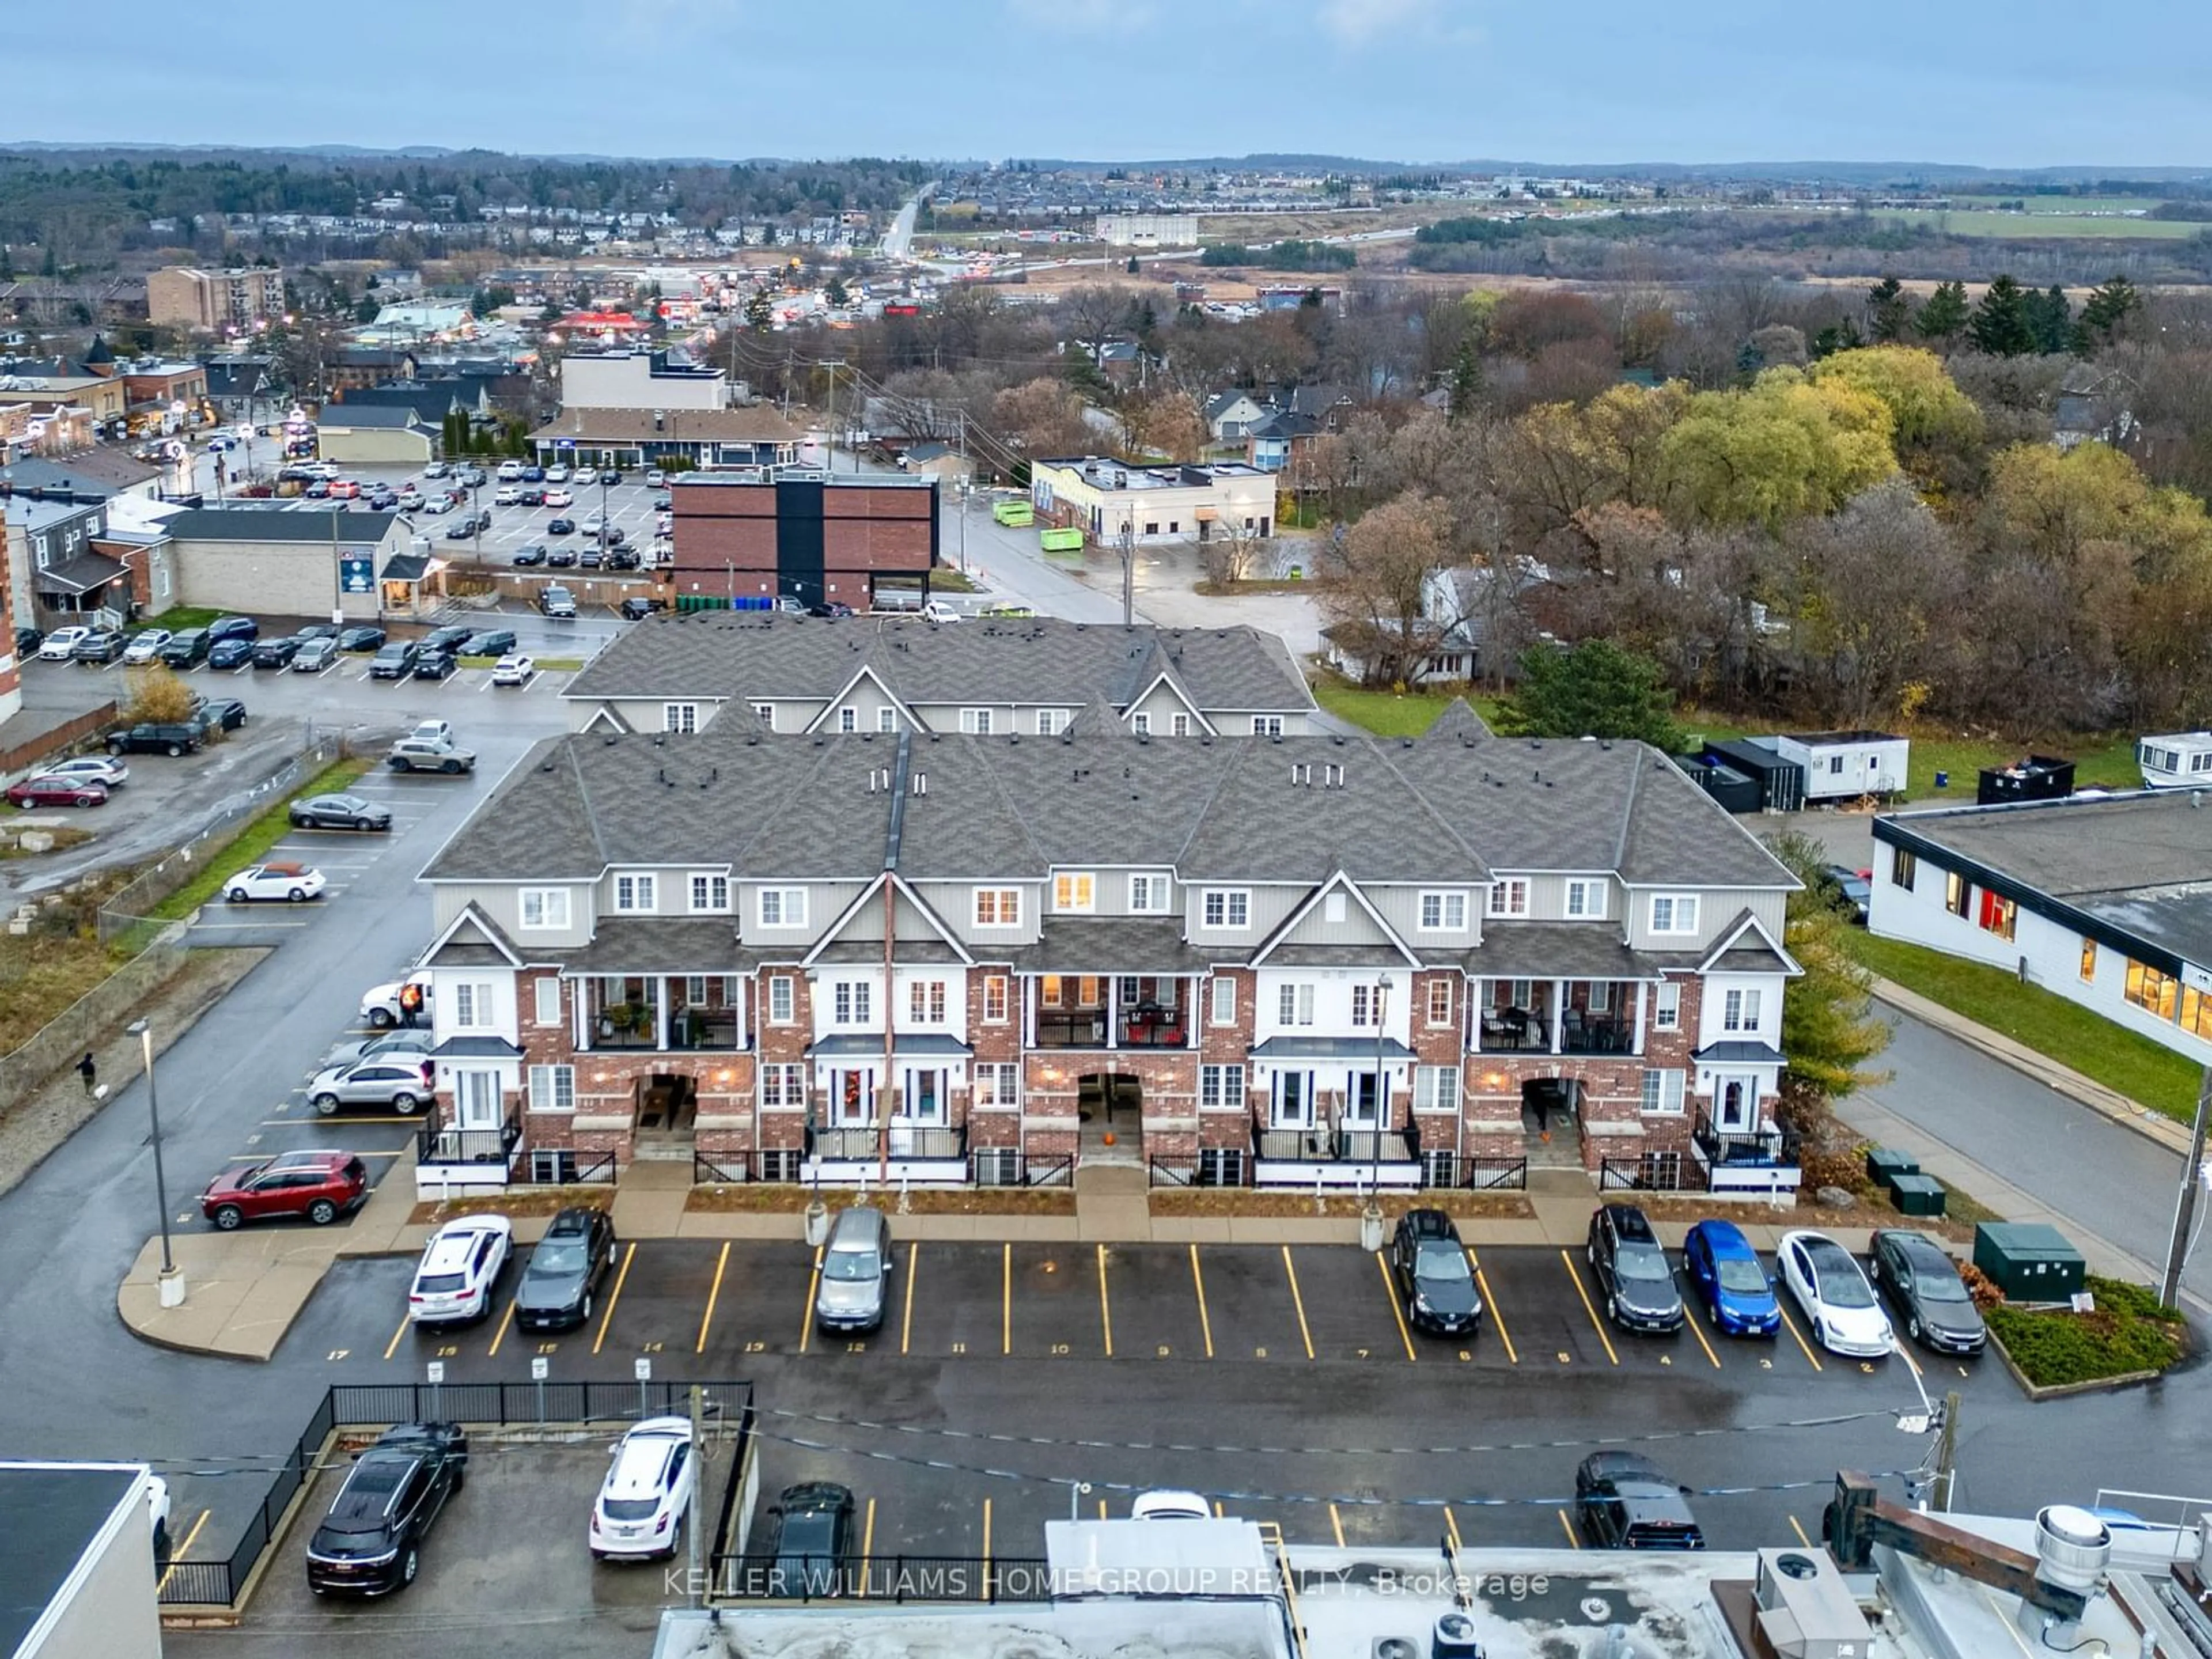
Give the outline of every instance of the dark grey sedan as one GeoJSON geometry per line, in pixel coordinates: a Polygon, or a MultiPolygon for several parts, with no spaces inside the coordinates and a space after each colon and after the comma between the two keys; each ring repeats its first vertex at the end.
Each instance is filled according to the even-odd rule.
{"type": "Polygon", "coordinates": [[[1873,1233],[1867,1275],[1899,1316],[1908,1337],[1936,1352],[1966,1355],[1979,1354],[1987,1344],[1986,1326],[1949,1255],[1923,1234],[1907,1229],[1884,1229],[1873,1233]]]}
{"type": "Polygon", "coordinates": [[[348,830],[357,831],[390,831],[392,822],[391,811],[361,796],[343,793],[330,793],[305,798],[291,804],[288,814],[293,828],[348,830]]]}

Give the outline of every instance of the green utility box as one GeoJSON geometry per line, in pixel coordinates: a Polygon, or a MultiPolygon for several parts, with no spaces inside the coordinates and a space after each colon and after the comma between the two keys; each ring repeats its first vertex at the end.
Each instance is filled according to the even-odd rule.
{"type": "Polygon", "coordinates": [[[1893,1148],[1872,1147],[1866,1152],[1865,1165],[1869,1179],[1879,1187],[1889,1187],[1897,1175],[1918,1175],[1919,1166],[1916,1158],[1908,1153],[1893,1148]]]}
{"type": "Polygon", "coordinates": [[[1889,1188],[1894,1206],[1901,1215],[1917,1217],[1942,1217],[1946,1212],[1947,1191],[1939,1181],[1928,1176],[1914,1173],[1902,1173],[1891,1176],[1889,1188]]]}
{"type": "Polygon", "coordinates": [[[1980,1223],[1976,1229],[1972,1261],[2009,1299],[2030,1302],[2063,1302],[2084,1288],[2086,1265],[2084,1256],[2054,1228],[2044,1224],[1980,1223]]]}

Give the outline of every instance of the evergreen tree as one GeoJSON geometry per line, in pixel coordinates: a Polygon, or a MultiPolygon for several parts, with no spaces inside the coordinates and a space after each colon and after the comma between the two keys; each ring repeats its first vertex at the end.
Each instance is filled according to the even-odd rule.
{"type": "Polygon", "coordinates": [[[1512,696],[1501,706],[1499,730],[1507,735],[1571,738],[1587,737],[1641,740],[1671,753],[1683,740],[1668,712],[1673,700],[1661,666],[1649,657],[1594,638],[1568,650],[1554,645],[1536,645],[1519,659],[1520,680],[1512,696]]]}
{"type": "Polygon", "coordinates": [[[2061,285],[2054,284],[2045,291],[2026,295],[2027,314],[2038,353],[2054,356],[2069,350],[2073,337],[2073,316],[2070,304],[2061,285]]]}
{"type": "Polygon", "coordinates": [[[757,332],[766,332],[774,321],[774,304],[765,289],[757,289],[745,303],[744,312],[746,325],[757,332]]]}
{"type": "Polygon", "coordinates": [[[1873,340],[1877,343],[1893,343],[1905,339],[1912,324],[1911,302],[1896,276],[1886,276],[1871,289],[1869,295],[1869,315],[1873,340]]]}
{"type": "Polygon", "coordinates": [[[1847,317],[1839,322],[1820,330],[1813,336],[1808,347],[1810,358],[1816,361],[1842,351],[1861,348],[1864,343],[1855,322],[1847,317]]]}
{"type": "Polygon", "coordinates": [[[1952,281],[1939,283],[1927,301],[1922,304],[1913,316],[1913,330],[1924,339],[1943,343],[1953,340],[1966,325],[1970,312],[1962,282],[1952,281]]]}
{"type": "Polygon", "coordinates": [[[2030,354],[2037,349],[2029,313],[2030,296],[2009,274],[2002,274],[1992,282],[1973,309],[1966,332],[1976,349],[1992,356],[2009,357],[2030,354]]]}
{"type": "Polygon", "coordinates": [[[2116,275],[2092,290],[2082,308],[2076,327],[2074,349],[2085,356],[2116,342],[2142,307],[2142,296],[2124,276],[2116,275]]]}

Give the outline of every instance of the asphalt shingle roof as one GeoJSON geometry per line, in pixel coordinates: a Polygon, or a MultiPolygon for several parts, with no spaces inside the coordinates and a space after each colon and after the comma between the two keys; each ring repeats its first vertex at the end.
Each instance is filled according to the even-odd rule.
{"type": "Polygon", "coordinates": [[[204,508],[180,512],[163,520],[162,527],[173,539],[329,544],[333,538],[332,520],[336,520],[336,540],[380,542],[392,524],[392,514],[351,510],[204,508]]]}
{"type": "Polygon", "coordinates": [[[1168,629],[1073,623],[1042,618],[984,620],[947,628],[907,617],[814,618],[770,613],[713,611],[656,616],[627,629],[576,678],[563,695],[573,700],[666,696],[826,700],[839,692],[864,665],[893,693],[908,703],[982,702],[1080,706],[1101,697],[1121,709],[1166,672],[1202,710],[1308,711],[1314,706],[1303,677],[1279,637],[1252,629],[1168,629]]]}

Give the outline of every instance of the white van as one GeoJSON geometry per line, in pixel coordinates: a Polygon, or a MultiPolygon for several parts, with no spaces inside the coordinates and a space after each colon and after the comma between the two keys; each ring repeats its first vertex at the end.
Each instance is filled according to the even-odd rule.
{"type": "Polygon", "coordinates": [[[520,461],[510,459],[501,464],[496,471],[496,481],[502,483],[520,483],[522,477],[523,465],[520,461]]]}

